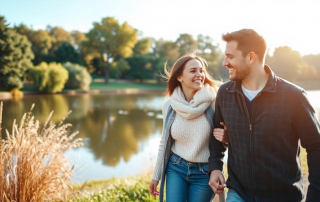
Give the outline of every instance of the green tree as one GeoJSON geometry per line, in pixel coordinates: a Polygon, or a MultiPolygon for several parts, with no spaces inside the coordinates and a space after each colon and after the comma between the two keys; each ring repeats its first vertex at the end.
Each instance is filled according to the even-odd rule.
{"type": "Polygon", "coordinates": [[[139,40],[135,46],[133,50],[134,52],[134,54],[140,55],[144,55],[150,53],[150,51],[152,40],[151,38],[143,38],[139,40]]]}
{"type": "Polygon", "coordinates": [[[80,63],[80,56],[78,52],[76,50],[70,43],[66,42],[62,42],[62,43],[59,47],[54,53],[55,57],[55,61],[59,63],[71,62],[72,63],[80,63]]]}
{"type": "Polygon", "coordinates": [[[179,49],[176,43],[175,42],[162,40],[161,39],[159,40],[155,40],[153,41],[152,52],[152,56],[155,57],[161,58],[162,60],[167,61],[171,64],[180,57],[179,49]]]}
{"type": "Polygon", "coordinates": [[[78,64],[73,64],[69,62],[65,63],[62,65],[68,70],[69,76],[67,83],[66,82],[65,87],[70,88],[79,88],[83,90],[88,90],[90,89],[90,85],[92,81],[92,79],[89,73],[85,67],[81,66],[78,64]]]}
{"type": "Polygon", "coordinates": [[[67,81],[69,76],[68,72],[61,64],[53,62],[53,63],[48,64],[44,62],[42,62],[37,66],[30,70],[28,79],[33,81],[35,85],[39,86],[39,90],[43,92],[53,93],[60,92],[63,90],[64,86],[67,81]]]}
{"type": "Polygon", "coordinates": [[[128,70],[128,75],[130,79],[139,79],[142,84],[144,79],[150,79],[152,76],[152,65],[149,57],[145,55],[135,55],[132,57],[127,59],[128,62],[130,67],[131,67],[129,71],[128,70]]]}
{"type": "Polygon", "coordinates": [[[82,45],[85,47],[85,54],[91,55],[91,60],[98,57],[101,62],[103,61],[106,63],[105,68],[105,83],[108,84],[109,78],[109,69],[112,62],[117,60],[121,58],[121,57],[126,58],[130,57],[133,53],[133,49],[138,41],[137,36],[137,30],[133,29],[126,21],[121,26],[118,21],[112,17],[102,18],[101,24],[97,22],[93,23],[93,28],[88,32],[87,36],[89,40],[82,45]]]}
{"type": "Polygon", "coordinates": [[[213,73],[214,78],[220,76],[226,72],[220,67],[222,67],[223,55],[218,46],[213,44],[213,40],[212,38],[208,36],[198,35],[197,38],[198,46],[198,50],[201,55],[202,56],[207,60],[208,66],[209,71],[213,73]]]}
{"type": "Polygon", "coordinates": [[[112,62],[110,70],[110,75],[115,77],[118,78],[122,75],[128,70],[130,69],[130,67],[128,63],[124,58],[120,58],[119,60],[112,62]]]}
{"type": "Polygon", "coordinates": [[[21,78],[24,77],[25,72],[32,67],[32,59],[35,57],[31,49],[31,43],[27,39],[27,38],[19,34],[13,29],[9,28],[4,17],[0,15],[0,86],[2,86],[6,89],[10,90],[14,88],[20,89],[23,85],[21,78]]]}
{"type": "Polygon", "coordinates": [[[192,35],[188,34],[180,34],[180,35],[176,41],[176,43],[179,49],[179,52],[180,56],[181,56],[193,50],[196,50],[198,47],[198,42],[194,39],[192,35]]]}
{"type": "Polygon", "coordinates": [[[31,43],[32,45],[32,50],[34,54],[33,64],[36,65],[44,61],[46,62],[50,62],[54,61],[54,57],[53,52],[50,56],[51,50],[55,41],[50,35],[48,31],[44,30],[38,30],[36,31],[29,28],[23,24],[18,25],[20,26],[15,26],[15,30],[20,34],[26,36],[31,43]]]}

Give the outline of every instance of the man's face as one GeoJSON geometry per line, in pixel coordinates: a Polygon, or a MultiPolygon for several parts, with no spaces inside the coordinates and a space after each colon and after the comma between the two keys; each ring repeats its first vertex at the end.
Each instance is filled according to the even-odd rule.
{"type": "Polygon", "coordinates": [[[231,42],[227,42],[225,52],[225,58],[223,62],[223,66],[227,67],[229,70],[229,79],[233,81],[238,80],[243,80],[249,75],[251,71],[249,66],[247,64],[245,58],[242,54],[242,51],[238,50],[237,47],[237,42],[235,41],[229,41],[231,42]]]}

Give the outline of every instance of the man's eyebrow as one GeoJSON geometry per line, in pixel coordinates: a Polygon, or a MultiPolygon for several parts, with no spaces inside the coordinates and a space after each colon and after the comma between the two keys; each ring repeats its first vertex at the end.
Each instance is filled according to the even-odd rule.
{"type": "Polygon", "coordinates": [[[225,53],[226,56],[234,56],[234,55],[229,53],[225,53]]]}

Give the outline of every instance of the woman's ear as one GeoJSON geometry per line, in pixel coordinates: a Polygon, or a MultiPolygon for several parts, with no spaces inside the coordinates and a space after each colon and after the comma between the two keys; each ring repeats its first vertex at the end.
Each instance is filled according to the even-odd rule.
{"type": "Polygon", "coordinates": [[[180,75],[177,79],[179,82],[182,82],[182,79],[180,75]]]}

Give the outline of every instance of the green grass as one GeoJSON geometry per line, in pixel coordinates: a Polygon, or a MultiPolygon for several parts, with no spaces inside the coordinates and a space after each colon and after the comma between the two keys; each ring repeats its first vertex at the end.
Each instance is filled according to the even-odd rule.
{"type": "MultiPolygon", "coordinates": [[[[85,190],[75,195],[68,200],[68,202],[88,202],[95,201],[100,202],[104,201],[121,202],[134,202],[132,201],[157,202],[159,197],[155,198],[149,194],[149,184],[151,180],[151,176],[142,175],[144,176],[128,177],[129,178],[113,179],[96,181],[92,181],[86,184],[85,190]]],[[[79,185],[75,185],[75,189],[79,187],[79,185]]]]}

